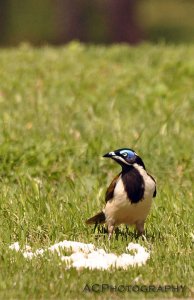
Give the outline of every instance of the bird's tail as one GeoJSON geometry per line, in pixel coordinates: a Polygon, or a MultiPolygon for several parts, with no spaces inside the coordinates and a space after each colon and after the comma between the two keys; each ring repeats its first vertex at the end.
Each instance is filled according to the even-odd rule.
{"type": "Polygon", "coordinates": [[[86,219],[86,223],[87,225],[96,224],[101,224],[105,223],[105,215],[103,211],[99,213],[92,217],[87,220],[86,219]]]}

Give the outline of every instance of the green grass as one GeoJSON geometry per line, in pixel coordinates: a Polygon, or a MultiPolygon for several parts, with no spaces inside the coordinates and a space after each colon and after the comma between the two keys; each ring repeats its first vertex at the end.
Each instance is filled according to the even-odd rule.
{"type": "Polygon", "coordinates": [[[8,299],[71,299],[92,298],[105,299],[155,297],[192,297],[194,277],[194,260],[192,239],[190,235],[193,231],[194,219],[193,185],[194,179],[193,165],[194,94],[193,82],[194,74],[194,46],[143,45],[137,48],[124,46],[115,46],[110,48],[86,46],[73,43],[65,47],[34,49],[26,45],[19,48],[0,51],[0,182],[0,297],[8,299]],[[12,243],[18,240],[21,245],[30,244],[34,249],[47,247],[54,243],[65,239],[91,243],[121,254],[129,242],[136,242],[132,227],[127,238],[125,232],[109,244],[103,235],[96,240],[91,227],[86,227],[84,221],[104,206],[104,193],[113,176],[120,171],[119,166],[112,161],[101,158],[103,154],[120,147],[131,147],[141,155],[149,171],[157,180],[158,194],[153,203],[152,211],[146,223],[147,241],[139,239],[139,243],[151,251],[151,257],[145,266],[132,268],[127,271],[121,270],[111,271],[65,270],[64,266],[56,256],[46,257],[27,261],[18,253],[13,252],[7,248],[12,243]],[[109,293],[84,293],[83,289],[86,283],[93,284],[131,285],[139,275],[138,285],[163,285],[170,284],[187,286],[183,293],[109,293]]]}

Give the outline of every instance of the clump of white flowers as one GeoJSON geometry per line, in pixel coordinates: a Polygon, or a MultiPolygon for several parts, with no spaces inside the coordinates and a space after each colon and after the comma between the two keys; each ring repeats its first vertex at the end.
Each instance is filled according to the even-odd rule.
{"type": "Polygon", "coordinates": [[[21,253],[26,259],[31,259],[35,258],[39,256],[43,256],[47,251],[51,252],[55,252],[59,255],[60,259],[64,262],[67,269],[73,267],[77,269],[84,269],[82,268],[95,269],[106,270],[112,268],[120,268],[127,269],[128,267],[137,265],[140,266],[146,263],[150,256],[150,253],[142,246],[136,243],[129,243],[126,249],[126,253],[119,255],[112,253],[107,253],[104,249],[100,249],[96,248],[93,244],[88,244],[79,242],[71,241],[64,240],[49,247],[44,249],[39,249],[32,251],[31,247],[27,245],[22,249],[17,241],[9,247],[11,249],[21,253]],[[71,252],[71,254],[67,256],[64,256],[61,251],[64,249],[71,252]],[[129,251],[133,251],[134,254],[130,254],[129,251]]]}

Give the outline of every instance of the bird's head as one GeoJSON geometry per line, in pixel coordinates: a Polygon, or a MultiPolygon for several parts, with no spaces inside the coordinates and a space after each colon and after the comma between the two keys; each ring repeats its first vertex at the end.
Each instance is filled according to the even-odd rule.
{"type": "Polygon", "coordinates": [[[136,153],[136,152],[131,149],[127,148],[123,148],[121,149],[120,149],[107,153],[104,155],[102,156],[105,157],[111,158],[114,160],[122,166],[122,168],[129,168],[127,167],[134,165],[132,164],[137,164],[141,166],[145,169],[145,166],[142,160],[136,153]]]}

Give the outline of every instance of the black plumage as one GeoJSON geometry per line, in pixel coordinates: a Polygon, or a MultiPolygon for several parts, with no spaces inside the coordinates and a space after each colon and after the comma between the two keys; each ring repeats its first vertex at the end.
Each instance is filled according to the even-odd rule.
{"type": "Polygon", "coordinates": [[[132,203],[136,203],[141,200],[143,199],[145,184],[144,185],[144,180],[142,176],[138,171],[137,169],[136,169],[132,166],[128,166],[122,173],[122,179],[124,186],[126,192],[129,200],[132,203]]]}

